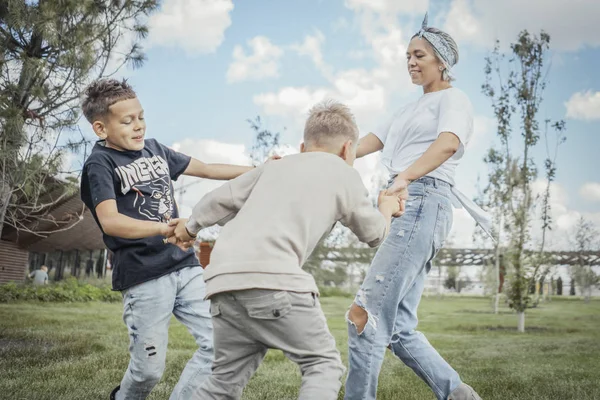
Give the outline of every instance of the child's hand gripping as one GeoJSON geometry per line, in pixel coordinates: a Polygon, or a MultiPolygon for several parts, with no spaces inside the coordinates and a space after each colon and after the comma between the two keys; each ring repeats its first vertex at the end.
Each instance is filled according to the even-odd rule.
{"type": "Polygon", "coordinates": [[[395,217],[400,217],[405,211],[405,200],[409,195],[404,193],[398,194],[391,194],[385,190],[380,192],[378,199],[378,207],[385,215],[389,215],[395,217]]]}
{"type": "Polygon", "coordinates": [[[172,219],[168,224],[172,231],[167,240],[168,243],[174,244],[181,248],[182,250],[186,250],[193,246],[196,236],[191,234],[186,227],[186,224],[188,220],[187,218],[180,218],[178,219],[172,219]]]}
{"type": "Polygon", "coordinates": [[[405,203],[409,196],[408,187],[410,181],[404,178],[399,174],[394,180],[393,184],[385,191],[386,195],[397,196],[400,204],[400,211],[392,215],[395,217],[400,217],[405,211],[405,203]]]}
{"type": "Polygon", "coordinates": [[[378,198],[378,207],[381,212],[388,217],[394,215],[400,211],[400,203],[396,196],[387,195],[385,191],[380,191],[378,198]]]}

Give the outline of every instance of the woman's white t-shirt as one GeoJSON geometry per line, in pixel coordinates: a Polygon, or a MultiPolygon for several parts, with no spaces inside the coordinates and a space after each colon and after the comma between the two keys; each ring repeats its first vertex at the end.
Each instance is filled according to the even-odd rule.
{"type": "Polygon", "coordinates": [[[384,145],[382,153],[382,162],[393,175],[405,170],[415,162],[426,151],[442,132],[450,132],[456,135],[460,141],[460,148],[454,155],[436,169],[427,175],[447,182],[454,185],[455,170],[473,133],[473,107],[466,94],[457,88],[448,89],[427,93],[416,101],[401,108],[384,124],[373,132],[381,141],[384,145]]]}
{"type": "Polygon", "coordinates": [[[420,99],[398,110],[388,121],[373,132],[381,141],[384,145],[382,153],[382,162],[393,175],[405,170],[421,157],[442,132],[449,132],[454,134],[460,139],[460,146],[457,152],[435,170],[426,175],[451,183],[452,202],[457,207],[464,207],[467,211],[492,239],[492,221],[490,215],[457,189],[454,185],[455,170],[473,133],[473,107],[465,93],[455,87],[425,94],[420,99]]]}

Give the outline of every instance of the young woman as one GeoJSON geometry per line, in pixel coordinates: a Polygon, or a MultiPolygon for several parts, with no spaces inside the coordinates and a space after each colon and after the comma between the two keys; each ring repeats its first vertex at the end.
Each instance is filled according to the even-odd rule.
{"type": "Polygon", "coordinates": [[[349,343],[349,367],[345,393],[345,400],[376,400],[378,377],[386,348],[388,348],[430,386],[438,399],[467,400],[481,399],[471,387],[463,383],[458,374],[437,352],[420,332],[416,331],[418,307],[432,259],[443,245],[452,225],[452,203],[460,202],[483,226],[486,222],[479,208],[453,187],[455,170],[473,131],[473,110],[468,97],[459,89],[452,87],[451,67],[458,61],[458,49],[454,40],[446,33],[428,26],[426,15],[422,28],[411,40],[407,52],[407,67],[413,83],[422,87],[424,93],[419,100],[399,109],[381,128],[361,138],[357,154],[358,158],[383,149],[382,160],[392,175],[388,192],[403,194],[408,187],[408,197],[403,215],[394,219],[389,235],[379,249],[348,313],[349,343]]]}

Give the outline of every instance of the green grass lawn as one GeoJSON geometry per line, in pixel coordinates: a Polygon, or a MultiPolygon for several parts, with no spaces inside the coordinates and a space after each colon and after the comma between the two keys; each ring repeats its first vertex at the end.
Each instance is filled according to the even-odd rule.
{"type": "MultiPolygon", "coordinates": [[[[573,400],[600,399],[600,300],[585,304],[581,301],[555,300],[528,311],[526,322],[528,332],[521,334],[516,333],[516,316],[504,308],[499,315],[490,314],[490,301],[482,298],[445,297],[441,299],[424,298],[419,311],[421,331],[460,374],[462,378],[476,388],[484,399],[548,399],[573,400]]],[[[121,319],[121,304],[92,303],[74,304],[17,303],[0,305],[0,398],[47,400],[78,399],[108,399],[108,393],[120,380],[128,362],[128,335],[121,319]]],[[[300,379],[297,367],[286,359],[281,352],[272,350],[245,390],[243,400],[293,399],[297,397],[300,379]]],[[[380,375],[378,399],[434,399],[432,392],[412,372],[388,352],[380,375]]],[[[184,326],[173,320],[170,330],[169,349],[165,374],[149,399],[167,399],[185,364],[195,350],[195,343],[184,326]]],[[[345,311],[351,299],[333,297],[321,299],[324,309],[345,363],[347,358],[345,311]]]]}

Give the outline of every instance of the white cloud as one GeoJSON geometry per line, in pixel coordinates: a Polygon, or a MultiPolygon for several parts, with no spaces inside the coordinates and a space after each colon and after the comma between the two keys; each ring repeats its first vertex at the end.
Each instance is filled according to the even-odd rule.
{"type": "Polygon", "coordinates": [[[475,222],[464,208],[453,208],[453,222],[451,230],[449,234],[449,239],[446,245],[447,247],[458,248],[472,248],[479,247],[473,241],[473,236],[475,229],[475,222]]]}
{"type": "Polygon", "coordinates": [[[250,159],[246,153],[246,149],[243,144],[233,143],[226,143],[208,139],[198,139],[187,138],[174,143],[171,147],[175,150],[183,153],[207,163],[229,163],[250,165],[250,159]]]}
{"type": "Polygon", "coordinates": [[[424,13],[428,10],[429,2],[428,0],[407,0],[403,1],[393,0],[346,0],[344,5],[356,11],[368,11],[378,13],[382,15],[396,15],[399,13],[424,13]]]}
{"type": "MultiPolygon", "coordinates": [[[[137,73],[136,69],[126,63],[126,57],[131,51],[134,44],[141,44],[142,48],[147,42],[144,40],[140,40],[135,32],[128,30],[130,31],[125,31],[120,39],[117,43],[111,55],[109,58],[103,75],[107,76],[108,75],[115,79],[130,78],[137,73]]],[[[92,82],[97,76],[89,76],[88,84],[92,82]]]]}
{"type": "MultiPolygon", "coordinates": [[[[293,120],[293,126],[299,127],[303,124],[306,112],[313,104],[326,98],[334,99],[345,103],[351,108],[361,129],[367,131],[379,122],[381,118],[389,113],[388,107],[389,99],[393,93],[407,94],[417,89],[411,83],[408,74],[402,69],[405,65],[406,39],[398,25],[395,17],[398,12],[404,10],[407,5],[399,5],[394,1],[378,1],[372,2],[352,0],[345,2],[347,6],[353,9],[361,22],[361,31],[370,48],[376,65],[370,69],[359,68],[334,71],[324,61],[321,47],[325,40],[321,32],[307,36],[302,44],[293,47],[298,51],[310,56],[328,82],[328,85],[317,87],[284,87],[275,92],[261,93],[254,96],[254,103],[261,107],[267,115],[275,115],[293,120]]],[[[422,2],[408,2],[414,6],[421,12],[422,2]]]]}
{"type": "Polygon", "coordinates": [[[367,71],[360,69],[342,71],[337,75],[333,82],[335,90],[340,97],[350,108],[354,110],[357,116],[365,118],[370,114],[379,110],[385,109],[388,95],[383,84],[376,79],[367,71]]]}
{"type": "Polygon", "coordinates": [[[474,115],[474,123],[473,134],[466,148],[473,149],[481,147],[488,146],[492,138],[497,125],[496,120],[493,118],[481,115],[474,115]]]}
{"type": "Polygon", "coordinates": [[[471,6],[467,0],[454,0],[446,17],[446,23],[444,29],[450,33],[456,41],[460,42],[464,40],[467,41],[474,41],[481,40],[483,45],[493,45],[493,40],[488,43],[488,38],[482,38],[478,37],[484,29],[481,21],[474,16],[471,9],[471,6]]]}
{"type": "Polygon", "coordinates": [[[386,168],[380,163],[380,152],[375,153],[356,160],[354,166],[359,172],[365,186],[369,191],[369,192],[375,199],[379,192],[379,191],[384,189],[389,178],[389,174],[386,168]]]}
{"type": "Polygon", "coordinates": [[[296,44],[291,46],[292,49],[302,56],[308,56],[312,61],[319,71],[321,71],[323,75],[327,77],[331,76],[331,72],[332,68],[324,62],[321,45],[325,42],[325,37],[321,31],[317,30],[314,35],[306,35],[302,44],[296,44]]]}
{"type": "Polygon", "coordinates": [[[588,182],[583,185],[580,190],[580,194],[585,200],[592,201],[600,201],[600,183],[592,182],[588,182]]]}
{"type": "Polygon", "coordinates": [[[597,22],[597,17],[600,13],[600,2],[593,0],[578,0],[575,5],[572,1],[562,0],[555,0],[550,3],[546,0],[531,0],[523,3],[518,0],[508,0],[501,2],[497,2],[486,0],[453,0],[449,10],[444,28],[460,43],[467,41],[488,48],[493,46],[496,39],[500,40],[505,46],[515,40],[519,32],[526,28],[530,33],[538,34],[542,29],[551,35],[551,48],[566,51],[574,51],[586,46],[600,46],[600,26],[597,22]]]}
{"type": "Polygon", "coordinates": [[[306,87],[284,87],[276,93],[262,93],[254,96],[253,102],[262,107],[264,111],[267,115],[278,115],[287,119],[291,119],[295,125],[302,125],[308,111],[312,105],[326,98],[328,94],[327,89],[313,89],[306,87]]]}
{"type": "MultiPolygon", "coordinates": [[[[395,31],[399,32],[398,14],[418,15],[422,19],[429,6],[429,0],[409,0],[405,1],[389,0],[346,0],[345,5],[353,11],[360,25],[362,33],[368,43],[373,44],[375,38],[391,34],[395,31]]],[[[405,50],[403,47],[401,56],[404,57],[405,50]]],[[[399,41],[395,43],[399,45],[404,41],[399,41]]],[[[374,49],[376,54],[378,49],[374,49]]]]}
{"type": "MultiPolygon", "coordinates": [[[[195,158],[205,163],[216,163],[240,165],[251,165],[252,163],[245,145],[240,143],[225,143],[214,140],[204,139],[186,138],[169,146],[175,150],[195,158]]],[[[175,198],[181,211],[180,214],[186,216],[190,214],[193,207],[206,193],[222,185],[223,181],[218,181],[185,176],[181,176],[175,184],[175,198]]],[[[298,153],[299,149],[286,145],[282,145],[277,148],[275,152],[282,156],[298,153]]]]}
{"type": "MultiPolygon", "coordinates": [[[[251,165],[250,159],[246,153],[246,147],[242,144],[230,144],[212,140],[187,138],[180,141],[173,143],[172,148],[206,163],[223,163],[241,165],[251,165]]],[[[208,192],[215,189],[223,184],[224,182],[192,177],[181,176],[175,184],[175,199],[179,207],[181,216],[185,217],[189,216],[194,205],[208,192]]]]}
{"type": "Polygon", "coordinates": [[[283,54],[283,50],[277,46],[272,44],[268,37],[258,36],[249,40],[248,44],[252,52],[247,55],[243,48],[239,45],[235,46],[233,53],[233,61],[229,67],[227,74],[227,79],[228,83],[238,82],[248,80],[259,80],[279,76],[279,69],[280,65],[279,60],[283,54]]]}
{"type": "Polygon", "coordinates": [[[600,92],[585,91],[587,92],[580,92],[573,94],[565,105],[567,109],[567,117],[575,119],[586,120],[596,120],[600,119],[600,92]]]}
{"type": "Polygon", "coordinates": [[[231,24],[230,13],[234,7],[232,0],[164,0],[160,11],[149,18],[150,38],[150,44],[153,45],[183,48],[189,54],[211,53],[215,51],[224,40],[224,32],[231,24]]]}
{"type": "MultiPolygon", "coordinates": [[[[569,196],[567,191],[559,184],[553,181],[550,185],[550,203],[551,207],[556,209],[556,211],[560,213],[565,213],[568,209],[569,196]]],[[[532,192],[533,196],[538,198],[544,195],[548,185],[547,180],[539,179],[531,183],[532,192]]]]}
{"type": "Polygon", "coordinates": [[[325,99],[334,99],[342,102],[349,106],[357,119],[359,127],[371,128],[375,120],[374,116],[379,116],[386,106],[388,93],[383,85],[373,80],[371,75],[366,70],[346,70],[336,75],[329,87],[312,88],[308,87],[285,87],[274,93],[262,93],[254,96],[254,103],[262,107],[266,115],[277,115],[291,120],[293,127],[297,129],[303,126],[308,110],[316,103],[325,99]]]}

